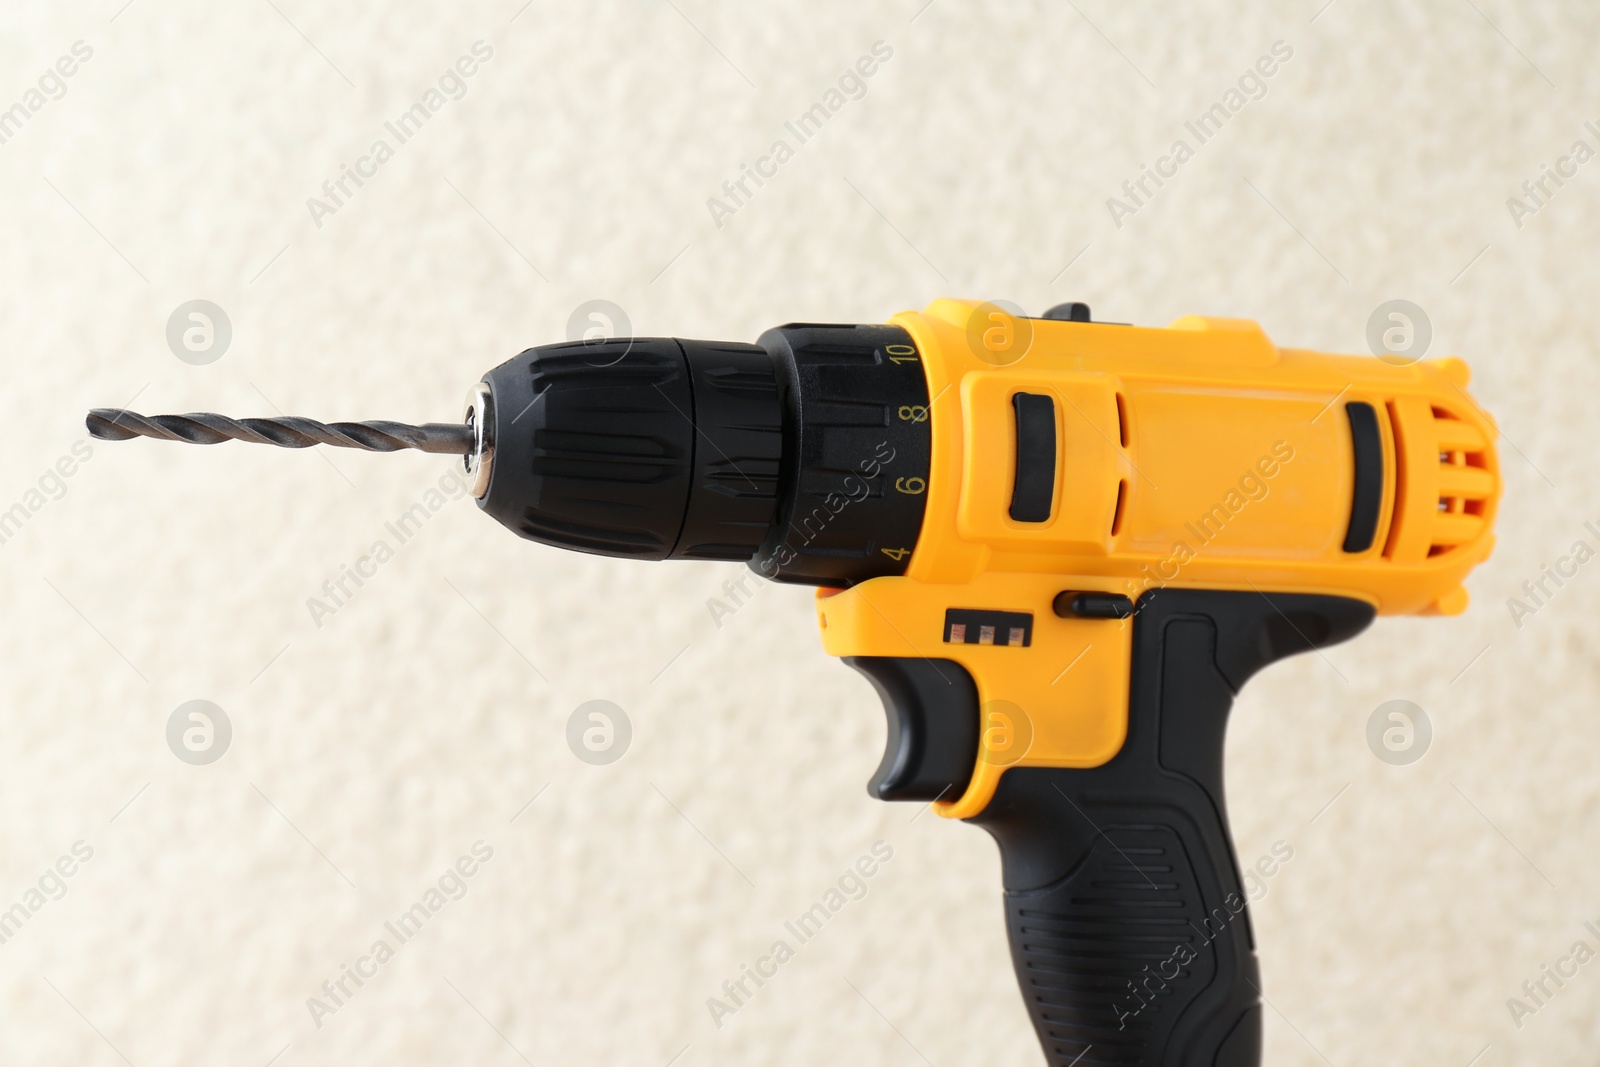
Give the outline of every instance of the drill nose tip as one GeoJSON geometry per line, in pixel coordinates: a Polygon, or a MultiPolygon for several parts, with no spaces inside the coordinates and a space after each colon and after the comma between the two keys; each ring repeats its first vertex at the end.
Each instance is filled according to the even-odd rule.
{"type": "Polygon", "coordinates": [[[472,496],[481,500],[486,496],[491,479],[494,450],[494,409],[492,393],[487,381],[479,381],[469,390],[463,422],[471,434],[471,449],[463,454],[463,465],[471,480],[472,496]]]}

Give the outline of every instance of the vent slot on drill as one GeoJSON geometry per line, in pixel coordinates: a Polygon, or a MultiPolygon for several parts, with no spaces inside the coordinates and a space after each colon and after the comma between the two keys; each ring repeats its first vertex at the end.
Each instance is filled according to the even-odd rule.
{"type": "Polygon", "coordinates": [[[1351,429],[1354,474],[1350,520],[1343,548],[1346,553],[1359,553],[1368,550],[1373,544],[1381,511],[1384,482],[1382,442],[1375,410],[1369,403],[1352,401],[1345,406],[1351,429]]]}
{"type": "Polygon", "coordinates": [[[1014,487],[1009,512],[1010,518],[1017,522],[1040,523],[1047,521],[1051,516],[1056,478],[1057,444],[1055,405],[1052,396],[1019,392],[1013,395],[1016,437],[1016,461],[1014,487]]]}
{"type": "Polygon", "coordinates": [[[1391,400],[1386,406],[1395,443],[1396,462],[1393,513],[1383,554],[1386,558],[1409,563],[1446,554],[1483,536],[1491,500],[1496,492],[1496,479],[1490,464],[1488,439],[1480,426],[1449,407],[1435,404],[1417,410],[1407,409],[1402,402],[1391,400]],[[1414,478],[1438,487],[1427,511],[1405,512],[1408,489],[1414,478]]]}
{"type": "Polygon", "coordinates": [[[1447,408],[1434,405],[1431,410],[1439,461],[1439,495],[1432,523],[1428,555],[1432,557],[1445,553],[1459,545],[1476,540],[1482,534],[1488,499],[1494,488],[1494,476],[1489,472],[1483,435],[1472,425],[1447,408]]]}

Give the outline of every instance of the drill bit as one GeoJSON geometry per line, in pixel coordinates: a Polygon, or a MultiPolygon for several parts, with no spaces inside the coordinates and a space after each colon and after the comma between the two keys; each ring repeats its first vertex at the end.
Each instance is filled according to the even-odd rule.
{"type": "Polygon", "coordinates": [[[255,418],[237,419],[206,412],[172,415],[146,416],[122,409],[91,409],[85,422],[90,435],[101,440],[126,440],[139,436],[201,444],[214,444],[231,439],[298,449],[320,444],[386,453],[408,447],[430,453],[467,455],[474,451],[474,427],[468,424],[429,423],[420,425],[383,421],[323,423],[300,417],[255,418]]]}

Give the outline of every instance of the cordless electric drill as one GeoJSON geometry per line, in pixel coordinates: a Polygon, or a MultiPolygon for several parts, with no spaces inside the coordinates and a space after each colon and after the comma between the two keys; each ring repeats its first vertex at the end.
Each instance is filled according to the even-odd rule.
{"type": "Polygon", "coordinates": [[[472,390],[463,424],[348,423],[92,412],[88,427],[99,438],[154,436],[209,444],[228,439],[462,453],[480,508],[522,537],[580,551],[633,559],[739,560],[773,581],[814,585],[824,648],[868,677],[888,711],[887,751],[867,790],[881,800],[916,801],[988,829],[1001,848],[1007,925],[1018,981],[1049,1062],[1252,1067],[1260,1062],[1262,1021],[1253,939],[1223,801],[1223,734],[1232,699],[1252,673],[1284,656],[1348,639],[1379,614],[1454,614],[1466,609],[1465,575],[1489,554],[1500,487],[1492,421],[1464,391],[1469,369],[1456,358],[1407,363],[1279,348],[1250,320],[1185,317],[1165,329],[1092,322],[1084,304],[1062,305],[1033,320],[989,304],[944,299],[880,325],[788,324],[750,344],[620,337],[533,347],[495,368],[472,390]]]}

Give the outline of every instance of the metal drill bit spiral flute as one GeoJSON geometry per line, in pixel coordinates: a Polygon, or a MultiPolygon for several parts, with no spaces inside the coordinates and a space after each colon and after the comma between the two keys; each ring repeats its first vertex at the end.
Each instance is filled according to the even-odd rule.
{"type": "Polygon", "coordinates": [[[466,455],[474,451],[474,432],[471,425],[431,423],[416,425],[383,420],[327,423],[296,416],[236,419],[214,413],[202,412],[179,415],[146,416],[122,409],[92,409],[85,420],[90,435],[101,440],[122,440],[144,437],[206,445],[235,440],[299,449],[320,444],[379,452],[390,452],[408,448],[430,453],[466,455]]]}

